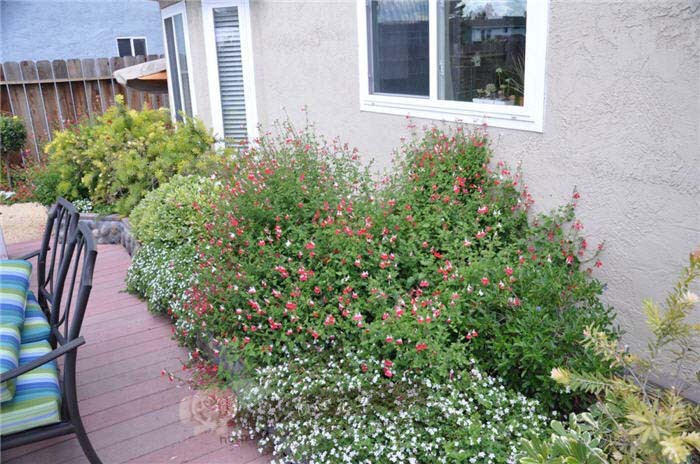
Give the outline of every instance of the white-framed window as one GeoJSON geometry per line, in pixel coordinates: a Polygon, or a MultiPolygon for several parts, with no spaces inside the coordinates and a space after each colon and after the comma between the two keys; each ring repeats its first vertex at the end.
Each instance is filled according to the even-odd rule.
{"type": "Polygon", "coordinates": [[[546,45],[548,25],[548,0],[357,0],[360,88],[360,110],[476,124],[485,123],[490,126],[542,132],[544,111],[546,45]]]}
{"type": "Polygon", "coordinates": [[[232,144],[254,139],[257,135],[257,111],[255,97],[255,88],[251,26],[249,0],[202,0],[202,15],[209,84],[213,130],[216,137],[232,144]]]}
{"type": "Polygon", "coordinates": [[[118,37],[116,38],[118,57],[136,56],[143,56],[147,55],[147,43],[145,37],[118,37]]]}
{"type": "Polygon", "coordinates": [[[196,108],[194,96],[194,88],[191,70],[190,50],[185,1],[182,1],[161,10],[164,37],[165,51],[168,74],[168,87],[171,111],[174,119],[181,120],[183,113],[188,116],[196,115],[196,108]]]}

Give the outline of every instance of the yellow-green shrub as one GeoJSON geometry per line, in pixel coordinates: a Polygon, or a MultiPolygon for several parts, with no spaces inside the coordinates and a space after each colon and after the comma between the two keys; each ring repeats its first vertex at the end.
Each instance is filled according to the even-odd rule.
{"type": "Polygon", "coordinates": [[[127,214],[146,194],[179,173],[207,173],[218,160],[219,156],[212,151],[213,138],[201,122],[195,119],[188,119],[173,125],[168,111],[147,109],[142,111],[130,110],[123,104],[123,100],[118,97],[116,105],[110,108],[94,122],[88,121],[56,133],[53,141],[46,146],[50,169],[58,173],[59,179],[55,193],[69,199],[90,198],[94,203],[112,206],[116,212],[127,214]]]}

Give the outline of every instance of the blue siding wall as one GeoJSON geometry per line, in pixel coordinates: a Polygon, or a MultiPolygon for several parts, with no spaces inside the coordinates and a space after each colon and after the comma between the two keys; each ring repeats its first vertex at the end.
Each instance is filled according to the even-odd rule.
{"type": "Polygon", "coordinates": [[[43,60],[81,58],[94,58],[118,56],[116,37],[129,36],[137,36],[146,37],[148,54],[163,54],[163,49],[160,22],[160,12],[158,2],[150,0],[0,0],[0,61],[43,60]]]}

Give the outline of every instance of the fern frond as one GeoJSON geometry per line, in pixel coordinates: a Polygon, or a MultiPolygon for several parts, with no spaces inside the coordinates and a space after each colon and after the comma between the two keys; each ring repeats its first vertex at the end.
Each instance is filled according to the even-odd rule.
{"type": "Polygon", "coordinates": [[[683,438],[678,436],[672,436],[660,442],[663,455],[671,462],[675,464],[682,464],[688,459],[691,449],[684,442],[683,438]]]}
{"type": "Polygon", "coordinates": [[[649,299],[645,299],[642,303],[642,308],[645,315],[647,319],[647,324],[651,330],[654,335],[659,336],[658,334],[662,331],[663,325],[663,321],[660,310],[658,306],[653,300],[649,299]]]}
{"type": "Polygon", "coordinates": [[[695,448],[700,453],[700,432],[684,432],[680,437],[687,446],[695,448]]]}
{"type": "Polygon", "coordinates": [[[603,393],[618,392],[636,393],[639,390],[633,385],[621,378],[614,376],[608,376],[598,373],[579,373],[567,371],[568,375],[568,385],[572,390],[585,392],[590,394],[599,395],[603,393]]]}

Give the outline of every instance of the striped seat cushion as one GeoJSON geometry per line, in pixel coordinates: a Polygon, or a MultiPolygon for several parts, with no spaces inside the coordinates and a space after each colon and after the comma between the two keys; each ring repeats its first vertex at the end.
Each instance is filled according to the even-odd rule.
{"type": "MultiPolygon", "coordinates": [[[[0,372],[4,373],[18,367],[19,363],[20,339],[20,333],[17,327],[13,325],[0,325],[0,372]]],[[[5,402],[10,400],[14,397],[15,389],[15,378],[0,384],[0,402],[5,402]]]]}
{"type": "Polygon", "coordinates": [[[0,324],[7,325],[13,325],[18,328],[21,328],[24,318],[24,311],[32,266],[29,262],[22,260],[0,260],[0,324]]]}
{"type": "MultiPolygon", "coordinates": [[[[54,360],[16,378],[16,393],[12,400],[0,404],[0,435],[6,435],[33,428],[58,422],[61,420],[60,414],[61,396],[59,385],[57,366],[54,360]]],[[[40,341],[20,345],[20,366],[28,363],[37,358],[51,352],[51,347],[47,341],[40,341]]]]}
{"type": "Polygon", "coordinates": [[[27,300],[25,310],[24,322],[20,334],[22,343],[29,343],[44,340],[48,340],[51,331],[49,323],[36,298],[32,291],[28,291],[27,296],[27,300]]]}

